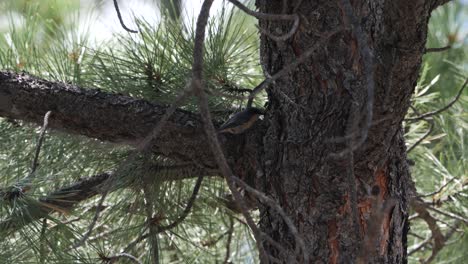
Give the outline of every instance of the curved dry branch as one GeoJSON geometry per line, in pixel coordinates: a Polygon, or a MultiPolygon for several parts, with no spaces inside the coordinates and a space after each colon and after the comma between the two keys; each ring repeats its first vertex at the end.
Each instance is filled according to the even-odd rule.
{"type": "MultiPolygon", "coordinates": [[[[258,19],[273,20],[293,20],[294,22],[292,27],[287,33],[280,36],[276,36],[268,32],[264,29],[259,27],[259,30],[264,34],[270,38],[276,41],[285,41],[290,38],[296,33],[299,26],[300,19],[297,14],[269,14],[253,11],[248,8],[237,0],[229,0],[231,3],[246,13],[258,19]]],[[[283,9],[287,8],[286,7],[286,2],[283,3],[283,9]]]]}
{"type": "Polygon", "coordinates": [[[234,177],[235,182],[242,186],[243,188],[263,202],[278,212],[290,230],[296,242],[296,254],[299,255],[298,247],[300,247],[302,255],[302,261],[305,263],[309,263],[309,257],[308,253],[306,249],[305,243],[302,237],[299,233],[296,227],[289,216],[286,213],[282,207],[278,203],[278,202],[269,197],[263,193],[251,187],[239,178],[234,177]]]}
{"type": "Polygon", "coordinates": [[[253,11],[248,8],[237,0],[229,0],[231,3],[249,15],[250,15],[258,19],[271,20],[296,20],[297,15],[292,14],[270,14],[253,11]]]}
{"type": "Polygon", "coordinates": [[[192,69],[192,79],[191,86],[195,95],[198,99],[198,104],[203,122],[205,132],[207,135],[208,143],[218,166],[223,175],[226,179],[227,184],[240,208],[255,238],[260,257],[261,263],[268,263],[268,256],[263,246],[259,230],[246,208],[246,206],[239,191],[236,189],[234,181],[234,176],[231,169],[228,164],[218,139],[217,133],[213,125],[210,111],[208,105],[208,100],[203,85],[203,50],[205,35],[205,30],[209,15],[209,11],[214,0],[204,0],[200,13],[197,20],[192,69]]]}
{"type": "Polygon", "coordinates": [[[279,78],[284,76],[293,70],[299,65],[303,63],[313,55],[319,47],[323,46],[330,38],[343,30],[344,29],[339,29],[326,34],[317,42],[313,46],[308,49],[295,60],[276,73],[269,77],[268,77],[253,89],[249,95],[248,99],[247,107],[252,106],[253,100],[257,94],[258,94],[263,90],[270,84],[279,79],[279,78]]]}
{"type": "Polygon", "coordinates": [[[138,33],[138,31],[137,30],[133,30],[127,27],[123,21],[120,10],[118,4],[117,0],[113,0],[114,6],[115,9],[120,23],[122,27],[123,28],[127,31],[131,33],[138,33]]]}

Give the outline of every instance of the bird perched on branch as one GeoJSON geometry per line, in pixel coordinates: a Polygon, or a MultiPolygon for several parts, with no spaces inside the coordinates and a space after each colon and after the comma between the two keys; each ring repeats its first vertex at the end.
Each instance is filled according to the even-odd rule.
{"type": "Polygon", "coordinates": [[[244,110],[238,113],[233,116],[219,128],[218,133],[222,133],[241,134],[248,129],[253,126],[253,125],[263,113],[260,109],[253,107],[249,107],[244,110]]]}

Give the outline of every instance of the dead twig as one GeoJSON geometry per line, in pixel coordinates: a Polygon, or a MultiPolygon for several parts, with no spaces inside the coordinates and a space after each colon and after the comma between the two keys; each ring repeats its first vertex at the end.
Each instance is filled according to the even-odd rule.
{"type": "Polygon", "coordinates": [[[226,244],[226,250],[224,262],[225,264],[229,264],[230,254],[230,247],[233,235],[234,229],[234,221],[233,217],[230,217],[229,219],[230,223],[228,232],[228,236],[226,244]]]}
{"type": "Polygon", "coordinates": [[[38,163],[39,156],[40,152],[44,139],[45,133],[48,125],[50,114],[51,116],[51,111],[49,111],[45,114],[43,124],[38,137],[38,140],[35,151],[35,155],[31,165],[31,171],[28,177],[29,178],[35,177],[34,176],[35,172],[39,164],[38,163]]]}
{"type": "Polygon", "coordinates": [[[198,99],[198,105],[200,110],[205,132],[207,135],[207,140],[222,174],[226,179],[228,185],[236,201],[237,201],[248,224],[251,229],[256,241],[259,252],[261,263],[268,263],[268,257],[263,246],[258,228],[246,209],[246,207],[241,195],[235,187],[233,174],[226,160],[220,144],[218,140],[217,133],[211,120],[211,114],[208,105],[208,100],[205,92],[203,88],[203,47],[205,35],[205,30],[209,15],[209,11],[214,0],[204,0],[200,13],[197,20],[193,58],[194,58],[192,66],[192,78],[191,87],[198,99]]]}
{"type": "MultiPolygon", "coordinates": [[[[428,264],[432,262],[435,258],[442,248],[437,248],[435,245],[432,249],[432,253],[431,254],[426,260],[422,261],[423,264],[428,264]]],[[[446,243],[450,238],[456,231],[457,227],[459,226],[461,222],[459,221],[457,221],[453,227],[449,230],[443,238],[444,240],[444,245],[446,245],[446,243]]]]}
{"type": "MultiPolygon", "coordinates": [[[[258,19],[271,20],[293,20],[294,22],[292,28],[286,34],[279,36],[275,36],[268,32],[264,29],[259,27],[259,30],[264,34],[270,38],[276,41],[285,41],[290,38],[296,33],[299,26],[300,19],[297,14],[284,14],[285,12],[282,14],[269,14],[253,11],[248,8],[237,0],[229,0],[231,3],[246,13],[258,19]]],[[[286,8],[286,2],[283,2],[283,12],[286,8]]]]}
{"type": "Polygon", "coordinates": [[[133,30],[127,27],[123,21],[123,19],[121,15],[117,0],[113,0],[114,6],[115,9],[120,23],[123,29],[124,28],[127,32],[134,33],[138,33],[138,31],[137,30],[133,30]]]}
{"type": "Polygon", "coordinates": [[[420,218],[424,220],[427,224],[432,234],[431,239],[432,237],[434,241],[433,246],[433,253],[436,252],[440,251],[444,246],[445,242],[445,238],[437,224],[437,220],[432,216],[430,214],[428,211],[428,206],[423,202],[419,200],[415,199],[414,198],[411,202],[411,204],[412,208],[418,213],[420,218]]]}
{"type": "Polygon", "coordinates": [[[417,245],[413,247],[408,250],[408,256],[412,255],[413,254],[427,246],[429,244],[430,244],[433,238],[432,235],[417,245]]]}
{"type": "Polygon", "coordinates": [[[122,258],[126,258],[130,260],[135,263],[140,264],[142,264],[143,263],[134,256],[127,253],[120,253],[113,256],[108,257],[104,257],[103,260],[108,263],[113,263],[119,259],[122,258]]]}
{"type": "Polygon", "coordinates": [[[151,194],[152,193],[149,189],[148,175],[143,176],[143,193],[145,201],[144,200],[146,215],[146,223],[149,228],[149,232],[150,240],[151,241],[150,245],[152,260],[153,264],[159,264],[159,250],[158,243],[159,245],[157,229],[152,222],[153,218],[153,206],[151,194]]]}
{"type": "Polygon", "coordinates": [[[74,244],[72,246],[70,249],[71,251],[80,247],[84,244],[91,234],[95,226],[100,215],[101,209],[105,199],[107,197],[108,191],[105,191],[102,195],[102,196],[96,208],[96,211],[92,221],[89,226],[87,232],[83,235],[81,239],[74,244]]]}
{"type": "Polygon", "coordinates": [[[451,48],[451,45],[448,45],[444,47],[434,48],[426,48],[424,52],[425,54],[427,53],[440,52],[448,50],[451,48]]]}
{"type": "Polygon", "coordinates": [[[426,133],[420,138],[411,146],[408,148],[407,153],[411,152],[411,151],[421,143],[432,133],[434,126],[433,122],[432,120],[422,119],[422,120],[427,122],[429,125],[429,127],[426,133]]]}
{"type": "Polygon", "coordinates": [[[452,182],[457,178],[454,177],[452,178],[440,187],[435,191],[427,194],[423,194],[416,196],[419,198],[423,198],[433,196],[440,193],[440,192],[452,182]]]}
{"type": "Polygon", "coordinates": [[[195,201],[201,186],[202,181],[204,177],[201,173],[196,182],[191,196],[188,201],[186,206],[178,218],[171,223],[166,226],[158,226],[157,228],[157,232],[160,233],[171,229],[175,227],[181,223],[187,217],[191,210],[195,201]]]}
{"type": "Polygon", "coordinates": [[[305,62],[309,57],[313,55],[315,51],[334,35],[342,31],[344,29],[339,29],[331,32],[325,35],[317,42],[311,47],[307,50],[298,58],[293,62],[286,66],[282,69],[273,75],[268,77],[253,89],[249,96],[248,100],[247,107],[251,107],[253,102],[254,97],[263,90],[270,84],[282,77],[294,69],[299,65],[305,62]]]}
{"type": "Polygon", "coordinates": [[[264,34],[275,41],[279,42],[281,41],[285,41],[292,37],[297,31],[297,28],[298,30],[300,20],[298,15],[294,15],[296,16],[296,18],[291,29],[288,33],[285,34],[280,36],[276,36],[270,33],[264,29],[260,27],[257,28],[260,30],[260,32],[264,34]]]}
{"type": "Polygon", "coordinates": [[[149,236],[149,233],[145,233],[148,228],[148,225],[144,227],[139,236],[127,245],[122,252],[122,253],[127,252],[134,248],[137,244],[145,239],[149,236]]]}
{"type": "Polygon", "coordinates": [[[458,92],[454,99],[445,106],[437,110],[433,111],[420,115],[419,116],[405,119],[405,121],[415,121],[419,120],[436,115],[448,109],[454,104],[458,101],[461,96],[463,91],[467,85],[468,81],[468,78],[467,78],[461,88],[458,92]]]}
{"type": "Polygon", "coordinates": [[[247,7],[238,1],[236,0],[229,0],[231,3],[249,15],[250,15],[258,19],[271,20],[295,20],[297,15],[292,14],[270,14],[258,12],[251,10],[247,7]]]}
{"type": "MultiPolygon", "coordinates": [[[[249,192],[255,196],[260,200],[265,203],[269,206],[274,209],[279,213],[290,230],[295,239],[296,245],[301,248],[302,252],[302,259],[303,263],[309,263],[309,258],[308,253],[306,249],[304,241],[300,235],[297,229],[290,218],[279,204],[271,198],[267,196],[263,193],[251,187],[243,181],[237,177],[234,177],[235,182],[242,186],[245,190],[249,192]]],[[[299,254],[296,248],[296,254],[300,255],[299,254]]]]}
{"type": "Polygon", "coordinates": [[[468,219],[465,218],[457,214],[451,213],[452,212],[447,212],[437,209],[432,206],[427,205],[427,208],[430,210],[445,216],[452,219],[460,221],[467,225],[468,225],[468,219]]]}

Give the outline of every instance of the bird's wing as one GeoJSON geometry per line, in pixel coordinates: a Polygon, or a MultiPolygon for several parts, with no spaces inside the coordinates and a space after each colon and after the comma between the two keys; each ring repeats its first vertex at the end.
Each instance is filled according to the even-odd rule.
{"type": "Polygon", "coordinates": [[[221,130],[234,127],[237,125],[238,125],[238,123],[235,119],[234,117],[230,119],[223,124],[219,129],[221,130]]]}

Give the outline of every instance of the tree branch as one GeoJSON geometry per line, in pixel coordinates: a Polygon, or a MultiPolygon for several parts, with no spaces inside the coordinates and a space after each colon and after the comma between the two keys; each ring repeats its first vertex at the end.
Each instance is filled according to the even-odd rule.
{"type": "Polygon", "coordinates": [[[427,224],[432,233],[432,238],[434,239],[433,252],[438,252],[444,247],[445,243],[445,238],[440,229],[435,218],[430,215],[428,211],[428,207],[424,204],[425,203],[417,200],[418,199],[413,199],[411,202],[412,207],[427,224]]]}
{"type": "MultiPolygon", "coordinates": [[[[17,230],[56,211],[69,211],[74,208],[77,204],[107,191],[111,192],[116,190],[108,190],[102,187],[112,174],[112,172],[106,172],[86,178],[83,178],[76,182],[68,186],[55,191],[37,200],[37,203],[33,203],[21,208],[21,212],[28,212],[28,214],[21,214],[22,217],[20,222],[16,217],[12,217],[0,222],[0,232],[3,232],[7,230],[17,230]]],[[[197,177],[198,175],[213,176],[220,174],[215,170],[201,170],[197,167],[197,173],[190,175],[184,173],[169,178],[165,177],[162,178],[163,181],[171,181],[197,177]]],[[[160,171],[166,169],[170,169],[179,170],[181,166],[167,167],[162,168],[157,166],[153,166],[147,170],[152,171],[160,171]]]]}
{"type": "MultiPolygon", "coordinates": [[[[161,105],[119,94],[113,94],[94,89],[84,89],[73,85],[45,80],[23,73],[19,74],[8,71],[0,71],[0,116],[11,119],[18,119],[42,125],[44,114],[48,111],[54,112],[49,121],[49,127],[76,134],[111,142],[130,145],[135,147],[140,146],[144,139],[163,118],[169,106],[161,105]]],[[[168,120],[151,149],[154,153],[168,157],[177,161],[195,163],[211,168],[215,167],[215,163],[212,153],[206,146],[206,138],[199,115],[178,108],[168,120]]],[[[223,141],[227,156],[240,154],[234,154],[238,147],[236,137],[227,137],[228,140],[223,141]]],[[[220,125],[221,121],[214,124],[220,125]]]]}

